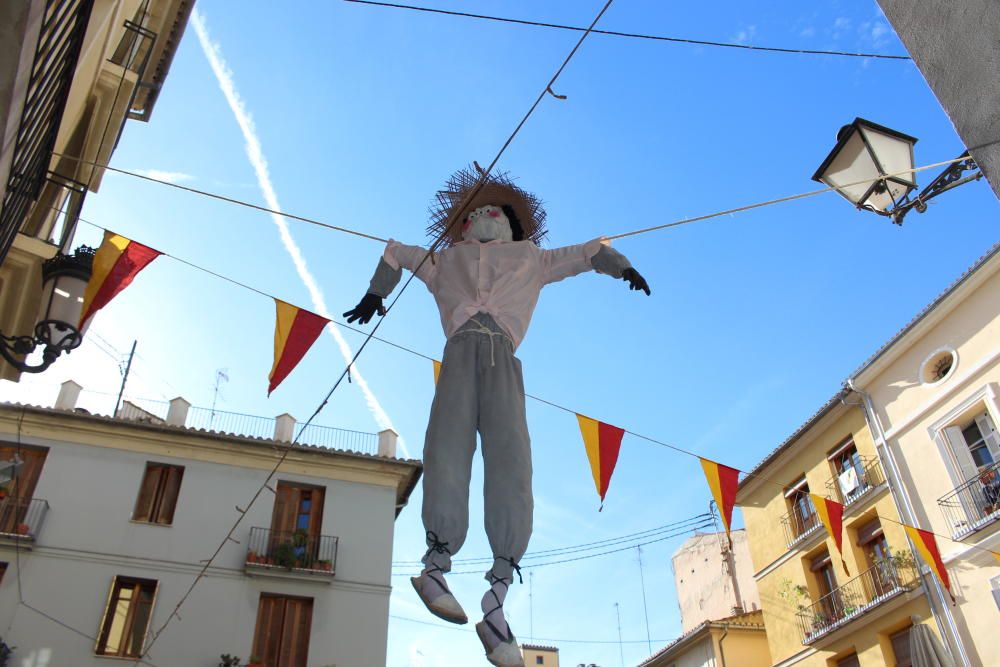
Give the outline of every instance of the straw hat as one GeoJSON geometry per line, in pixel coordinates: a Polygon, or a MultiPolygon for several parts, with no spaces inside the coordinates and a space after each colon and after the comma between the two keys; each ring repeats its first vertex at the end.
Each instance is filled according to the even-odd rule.
{"type": "Polygon", "coordinates": [[[538,244],[546,234],[545,223],[546,214],[539,200],[533,195],[515,186],[507,173],[492,174],[480,188],[481,170],[475,165],[458,171],[450,177],[443,190],[437,191],[435,204],[431,207],[431,221],[426,232],[435,239],[444,235],[443,243],[447,246],[462,241],[462,222],[467,215],[477,208],[488,205],[501,206],[511,206],[524,233],[524,239],[538,244]]]}

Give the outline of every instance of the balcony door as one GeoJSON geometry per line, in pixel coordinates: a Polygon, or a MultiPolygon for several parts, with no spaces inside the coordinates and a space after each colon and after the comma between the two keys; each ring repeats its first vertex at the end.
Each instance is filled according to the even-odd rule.
{"type": "Polygon", "coordinates": [[[975,522],[1000,507],[1000,437],[993,421],[987,412],[983,412],[964,424],[949,426],[944,429],[944,434],[958,467],[961,484],[958,499],[970,521],[975,522]]]}
{"type": "Polygon", "coordinates": [[[280,545],[291,542],[294,546],[297,558],[318,558],[319,538],[321,532],[324,500],[324,488],[315,487],[285,482],[278,482],[271,524],[270,548],[272,552],[280,545]],[[305,531],[305,541],[295,535],[299,531],[305,531]]]}
{"type": "MultiPolygon", "coordinates": [[[[47,455],[47,450],[21,447],[19,454],[23,464],[15,479],[5,485],[6,495],[0,503],[0,533],[11,534],[16,533],[18,525],[25,522],[33,495],[47,455]]],[[[6,446],[0,448],[0,460],[7,461],[13,461],[18,454],[17,448],[6,446]]]]}
{"type": "Polygon", "coordinates": [[[253,646],[253,652],[264,667],[306,667],[309,647],[313,602],[312,598],[303,598],[266,594],[260,596],[253,646]]]}

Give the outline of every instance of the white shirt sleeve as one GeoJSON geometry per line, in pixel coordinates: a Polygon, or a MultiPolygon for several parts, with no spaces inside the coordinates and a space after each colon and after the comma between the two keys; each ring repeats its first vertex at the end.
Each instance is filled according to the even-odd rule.
{"type": "Polygon", "coordinates": [[[593,269],[592,259],[601,248],[601,242],[599,238],[586,243],[541,251],[542,281],[543,285],[559,281],[593,269]]]}
{"type": "Polygon", "coordinates": [[[425,258],[429,250],[419,246],[406,245],[390,239],[387,244],[382,257],[392,269],[405,268],[416,274],[424,282],[429,284],[437,271],[437,266],[432,256],[425,258]]]}

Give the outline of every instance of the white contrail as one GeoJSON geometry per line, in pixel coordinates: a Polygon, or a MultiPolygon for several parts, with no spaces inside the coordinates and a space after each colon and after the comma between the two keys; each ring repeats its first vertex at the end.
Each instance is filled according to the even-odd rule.
{"type": "MultiPolygon", "coordinates": [[[[191,19],[199,41],[244,137],[247,154],[268,207],[274,210],[281,209],[269,175],[268,167],[252,119],[234,85],[233,74],[223,59],[219,45],[211,40],[204,19],[198,10],[194,9],[191,19]]],[[[278,229],[282,243],[294,263],[297,273],[309,292],[313,307],[318,314],[331,319],[321,290],[307,266],[301,251],[291,234],[284,217],[276,214],[270,214],[278,229]]],[[[358,368],[353,366],[351,376],[364,394],[369,408],[380,428],[394,428],[392,422],[358,368]]],[[[350,363],[353,353],[344,338],[333,325],[328,325],[327,330],[335,340],[346,362],[350,363]]],[[[403,456],[411,456],[401,436],[398,440],[403,456]]]]}

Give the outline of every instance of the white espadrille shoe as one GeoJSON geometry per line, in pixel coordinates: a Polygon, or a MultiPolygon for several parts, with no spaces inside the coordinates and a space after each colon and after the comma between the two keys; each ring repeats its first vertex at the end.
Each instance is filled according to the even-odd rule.
{"type": "Polygon", "coordinates": [[[451,593],[443,577],[443,570],[435,566],[422,572],[420,576],[411,578],[411,582],[421,600],[432,614],[448,622],[465,625],[468,621],[468,617],[457,600],[451,593]]]}
{"type": "Polygon", "coordinates": [[[497,667],[525,667],[520,648],[513,633],[509,631],[505,634],[500,633],[492,623],[485,619],[475,625],[477,633],[486,653],[488,662],[497,667]]]}

